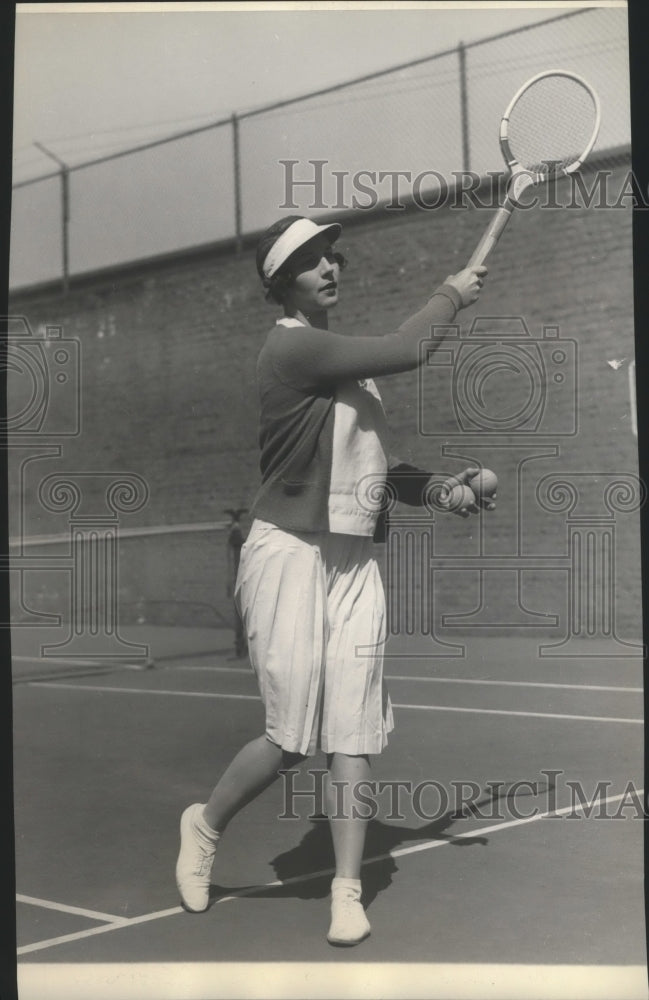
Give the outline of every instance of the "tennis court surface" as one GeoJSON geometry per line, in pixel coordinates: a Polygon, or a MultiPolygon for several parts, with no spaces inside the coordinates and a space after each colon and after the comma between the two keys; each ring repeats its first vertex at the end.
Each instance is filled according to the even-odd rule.
{"type": "Polygon", "coordinates": [[[126,638],[150,644],[156,667],[39,661],[36,636],[23,629],[14,644],[15,778],[20,1000],[38,998],[46,981],[49,997],[333,996],[646,996],[643,874],[642,659],[638,656],[607,658],[586,641],[582,657],[540,658],[537,639],[495,638],[467,642],[464,656],[426,657],[425,638],[391,648],[385,666],[397,724],[386,752],[374,761],[378,810],[369,824],[363,880],[372,936],[355,949],[334,949],[326,943],[332,858],[327,822],[318,818],[317,771],[325,763],[319,756],[270,789],[233,820],[218,849],[209,911],[195,916],[181,909],[174,881],[179,815],[186,804],[203,800],[235,751],[263,727],[263,711],[249,664],[232,656],[230,631],[131,627],[126,638]]]}

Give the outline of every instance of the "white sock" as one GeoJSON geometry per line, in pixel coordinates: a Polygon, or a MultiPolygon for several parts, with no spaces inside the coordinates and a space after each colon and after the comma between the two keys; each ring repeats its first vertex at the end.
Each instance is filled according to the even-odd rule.
{"type": "Polygon", "coordinates": [[[337,888],[352,888],[358,890],[360,893],[361,887],[361,879],[356,879],[341,877],[335,877],[332,882],[331,886],[332,892],[337,888]]]}
{"type": "Polygon", "coordinates": [[[219,832],[211,828],[205,819],[203,811],[200,811],[196,820],[196,825],[200,833],[211,840],[215,841],[219,839],[221,835],[219,832]]]}

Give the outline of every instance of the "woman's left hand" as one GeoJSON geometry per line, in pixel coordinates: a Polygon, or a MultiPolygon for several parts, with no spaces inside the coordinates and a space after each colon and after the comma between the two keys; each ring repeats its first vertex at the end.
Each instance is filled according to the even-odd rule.
{"type": "Polygon", "coordinates": [[[478,514],[483,510],[491,511],[495,509],[496,493],[482,497],[476,497],[468,483],[480,472],[480,468],[470,467],[462,472],[445,480],[439,488],[438,501],[440,508],[464,518],[468,518],[471,514],[478,514]]]}

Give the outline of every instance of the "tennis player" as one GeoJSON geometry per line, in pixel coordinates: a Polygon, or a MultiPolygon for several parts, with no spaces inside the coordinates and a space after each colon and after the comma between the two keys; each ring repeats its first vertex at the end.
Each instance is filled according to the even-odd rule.
{"type": "MultiPolygon", "coordinates": [[[[265,732],[242,748],[222,775],[205,804],[191,804],[181,816],[181,846],[175,873],[184,907],[196,913],[208,907],[212,865],[218,840],[235,814],[277,779],[278,774],[321,749],[326,755],[329,778],[325,792],[335,858],[328,942],[339,945],[355,945],[371,931],[361,900],[361,869],[367,821],[351,810],[353,787],[370,776],[369,755],[380,754],[394,725],[390,701],[383,684],[383,647],[386,637],[385,598],[374,546],[381,532],[381,486],[387,483],[404,503],[422,504],[431,474],[389,458],[386,419],[373,378],[411,370],[420,365],[420,341],[430,337],[432,326],[451,323],[459,310],[477,301],[487,268],[468,269],[446,279],[425,305],[388,336],[359,336],[353,328],[344,333],[328,331],[328,313],[338,302],[340,273],[346,262],[332,247],[342,231],[340,224],[318,225],[307,218],[291,216],[268,228],[257,246],[257,268],[268,298],[284,311],[265,339],[257,364],[260,409],[261,485],[252,508],[253,523],[242,549],[235,593],[266,713],[265,732]]],[[[465,482],[477,471],[471,468],[446,482],[446,488],[465,482]]],[[[459,511],[464,516],[480,512],[478,504],[459,511]]]]}

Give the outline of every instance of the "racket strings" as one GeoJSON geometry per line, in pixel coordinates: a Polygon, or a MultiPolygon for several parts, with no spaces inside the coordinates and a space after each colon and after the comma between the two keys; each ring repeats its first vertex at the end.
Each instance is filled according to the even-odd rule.
{"type": "Polygon", "coordinates": [[[527,170],[548,174],[579,161],[590,142],[596,127],[597,113],[593,98],[588,90],[574,79],[557,75],[545,77],[533,84],[523,92],[510,112],[507,139],[514,158],[527,170]]]}

